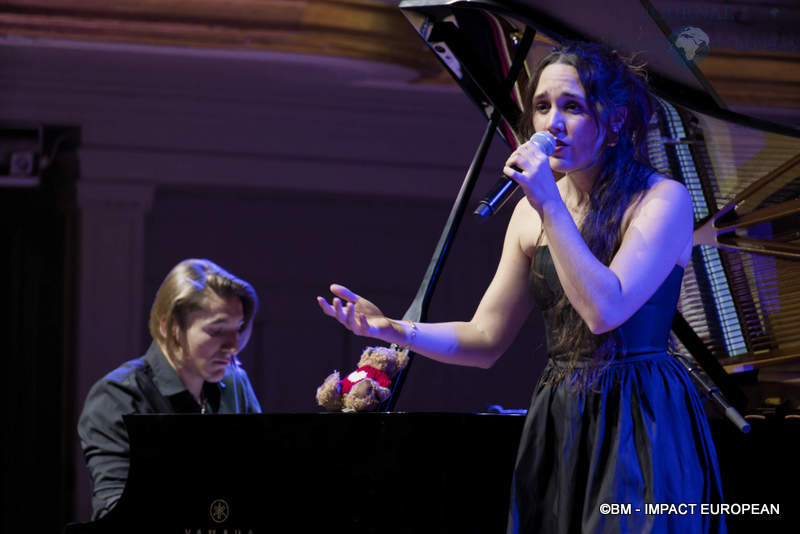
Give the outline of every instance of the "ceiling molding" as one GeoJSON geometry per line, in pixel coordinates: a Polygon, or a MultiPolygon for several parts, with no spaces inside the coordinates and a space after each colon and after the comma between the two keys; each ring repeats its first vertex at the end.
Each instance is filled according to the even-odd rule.
{"type": "MultiPolygon", "coordinates": [[[[428,49],[393,2],[382,0],[185,0],[80,0],[6,0],[0,8],[0,32],[7,40],[12,38],[69,40],[103,46],[108,43],[191,49],[199,51],[264,52],[290,53],[373,61],[408,68],[412,75],[406,86],[453,86],[454,82],[428,49]]],[[[800,51],[788,49],[783,52],[755,50],[729,50],[714,50],[700,67],[727,105],[736,108],[797,110],[790,122],[800,123],[800,51]]],[[[768,6],[748,1],[720,1],[703,2],[708,6],[725,6],[727,16],[735,17],[739,30],[735,36],[716,33],[713,20],[703,21],[704,28],[713,33],[717,42],[777,39],[782,42],[800,43],[800,33],[796,29],[800,11],[792,2],[777,0],[768,6]]],[[[663,0],[655,4],[663,16],[682,14],[689,4],[674,0],[663,0]]]]}
{"type": "Polygon", "coordinates": [[[297,1],[275,0],[238,0],[223,2],[215,0],[147,0],[143,1],[69,0],[7,0],[0,9],[0,33],[8,36],[100,42],[242,50],[256,51],[260,50],[323,55],[385,62],[413,68],[421,79],[443,80],[440,66],[395,5],[375,0],[317,0],[297,1]]]}

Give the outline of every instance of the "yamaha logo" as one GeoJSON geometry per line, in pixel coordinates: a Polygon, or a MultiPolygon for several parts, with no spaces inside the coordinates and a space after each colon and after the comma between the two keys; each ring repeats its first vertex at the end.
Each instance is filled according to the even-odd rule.
{"type": "MultiPolygon", "coordinates": [[[[229,503],[223,499],[217,499],[210,503],[209,514],[212,521],[217,524],[215,526],[200,528],[183,528],[183,534],[256,534],[253,528],[242,528],[242,525],[235,525],[227,524],[223,526],[222,524],[230,519],[231,509],[229,503]]],[[[237,513],[241,519],[241,515],[246,515],[246,510],[243,512],[240,506],[237,513]]]]}
{"type": "Polygon", "coordinates": [[[217,499],[211,503],[210,510],[210,515],[212,520],[217,523],[222,523],[228,519],[230,511],[229,505],[226,501],[221,499],[217,499]]]}

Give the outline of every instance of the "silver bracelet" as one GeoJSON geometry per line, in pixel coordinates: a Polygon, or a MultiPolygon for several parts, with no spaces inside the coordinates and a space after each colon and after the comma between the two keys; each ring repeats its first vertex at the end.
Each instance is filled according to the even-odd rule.
{"type": "Polygon", "coordinates": [[[411,328],[410,337],[407,344],[404,348],[410,351],[412,345],[417,333],[418,329],[417,325],[412,321],[410,320],[405,320],[410,324],[411,328]]]}

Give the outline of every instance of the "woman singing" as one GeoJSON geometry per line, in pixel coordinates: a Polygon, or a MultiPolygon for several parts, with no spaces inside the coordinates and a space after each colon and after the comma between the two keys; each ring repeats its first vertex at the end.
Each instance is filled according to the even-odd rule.
{"type": "Polygon", "coordinates": [[[543,310],[548,342],[548,363],[536,386],[521,438],[514,476],[508,531],[530,533],[676,533],[725,532],[724,518],[699,514],[699,503],[721,502],[721,488],[715,452],[701,402],[685,369],[667,353],[670,327],[692,246],[693,214],[689,193],[680,183],[657,174],[642,162],[646,134],[653,107],[642,68],[601,45],[571,43],[553,51],[538,64],[526,96],[521,131],[526,137],[543,130],[555,136],[557,147],[549,158],[531,141],[520,145],[509,157],[503,172],[520,185],[524,194],[510,220],[498,269],[470,322],[419,324],[386,318],[374,304],[342,286],[332,285],[333,301],[317,298],[322,310],[356,334],[410,347],[414,352],[441,362],[489,368],[510,345],[536,302],[543,310]],[[645,503],[698,503],[696,515],[647,514],[645,503]],[[604,514],[604,504],[631,504],[632,514],[604,514]]]}

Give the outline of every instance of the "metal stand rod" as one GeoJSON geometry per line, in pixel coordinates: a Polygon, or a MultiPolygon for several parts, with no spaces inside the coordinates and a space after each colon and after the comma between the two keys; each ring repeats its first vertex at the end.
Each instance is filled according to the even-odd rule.
{"type": "Polygon", "coordinates": [[[676,312],[673,319],[671,330],[689,352],[697,363],[705,372],[714,385],[715,391],[718,386],[723,395],[739,410],[743,410],[747,404],[747,398],[742,391],[725,371],[716,358],[707,348],[680,312],[676,312]]]}
{"type": "Polygon", "coordinates": [[[744,433],[749,432],[750,426],[734,406],[725,399],[726,395],[742,410],[746,405],[746,398],[742,391],[732,383],[730,378],[714,356],[708,350],[680,312],[676,312],[672,324],[672,331],[681,342],[692,355],[694,359],[706,373],[712,382],[710,383],[699,373],[697,368],[687,357],[677,354],[673,354],[687,369],[690,375],[699,385],[705,395],[710,398],[731,422],[744,433]],[[717,383],[721,385],[724,396],[720,393],[717,383]]]}
{"type": "Polygon", "coordinates": [[[749,433],[751,426],[732,405],[730,405],[720,393],[717,387],[705,379],[690,359],[683,355],[677,353],[673,355],[678,361],[684,365],[691,376],[702,389],[702,393],[713,401],[724,415],[743,433],[749,433]]]}
{"type": "MultiPolygon", "coordinates": [[[[427,318],[428,309],[431,297],[438,281],[441,270],[464,214],[466,207],[490,146],[500,120],[500,113],[495,109],[487,126],[448,218],[441,236],[417,294],[402,319],[417,322],[424,322],[427,318]]],[[[409,360],[404,370],[399,373],[395,379],[391,395],[378,409],[378,411],[393,411],[398,399],[407,375],[414,361],[414,354],[409,352],[409,360]]]]}
{"type": "MultiPolygon", "coordinates": [[[[424,322],[427,318],[429,304],[443,266],[463,216],[474,186],[477,181],[493,138],[502,118],[499,107],[495,105],[484,133],[453,206],[420,287],[413,301],[402,319],[417,322],[424,322]]],[[[510,67],[503,85],[504,94],[509,94],[520,73],[535,36],[535,30],[527,27],[517,47],[513,62],[510,67]]],[[[414,354],[409,352],[409,359],[405,369],[398,374],[394,382],[391,396],[378,407],[378,411],[393,411],[407,376],[414,360],[414,354]]]]}

